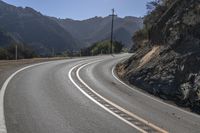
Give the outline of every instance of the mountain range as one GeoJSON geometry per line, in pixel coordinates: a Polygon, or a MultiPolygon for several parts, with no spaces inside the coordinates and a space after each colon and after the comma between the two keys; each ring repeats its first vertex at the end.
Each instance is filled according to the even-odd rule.
{"type": "MultiPolygon", "coordinates": [[[[85,44],[87,46],[98,41],[109,39],[110,39],[111,25],[111,20],[112,20],[111,16],[106,16],[108,17],[96,17],[85,20],[79,21],[80,20],[65,19],[61,19],[53,18],[56,22],[74,36],[76,36],[79,40],[79,42],[81,42],[85,44]]],[[[133,17],[126,17],[122,18],[118,17],[115,17],[114,20],[114,39],[121,42],[127,47],[133,46],[132,45],[132,37],[134,32],[141,28],[142,28],[142,20],[141,18],[133,17]]]]}
{"type": "Polygon", "coordinates": [[[27,44],[33,47],[38,53],[43,54],[47,54],[52,50],[50,49],[55,49],[55,51],[61,51],[70,49],[74,48],[78,48],[77,46],[76,39],[73,38],[72,35],[65,30],[54,21],[45,16],[29,7],[24,8],[18,7],[13,6],[5,3],[2,1],[0,1],[0,27],[4,30],[10,33],[11,36],[18,42],[22,42],[27,44]]]}
{"type": "MultiPolygon", "coordinates": [[[[80,48],[86,47],[92,44],[92,43],[107,39],[111,38],[110,37],[111,18],[110,16],[106,17],[96,17],[82,21],[69,19],[60,19],[53,17],[46,16],[35,10],[29,7],[21,8],[23,7],[17,7],[6,3],[0,0],[0,29],[7,32],[11,38],[17,42],[21,42],[30,46],[38,53],[41,55],[46,55],[51,54],[52,51],[55,51],[56,53],[60,53],[65,51],[80,50],[80,48]]],[[[134,32],[142,27],[142,19],[134,17],[127,17],[123,18],[117,17],[116,16],[114,26],[114,39],[123,43],[126,47],[130,47],[132,44],[131,38],[134,32]]],[[[0,47],[7,45],[0,43],[0,47]]]]}

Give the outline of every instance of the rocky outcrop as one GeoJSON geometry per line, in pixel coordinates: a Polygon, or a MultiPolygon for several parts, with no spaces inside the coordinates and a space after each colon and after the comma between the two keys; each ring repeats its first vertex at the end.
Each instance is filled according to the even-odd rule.
{"type": "Polygon", "coordinates": [[[168,14],[168,19],[162,20],[158,20],[165,24],[160,24],[154,29],[159,29],[159,32],[153,31],[148,44],[141,48],[137,50],[131,58],[124,62],[118,65],[117,70],[120,77],[128,81],[132,84],[136,85],[145,90],[153,94],[165,99],[169,99],[175,101],[177,104],[188,107],[197,112],[200,112],[200,46],[200,1],[196,0],[183,0],[177,5],[173,5],[177,7],[173,9],[173,13],[168,14]],[[156,41],[156,36],[159,36],[157,40],[156,41]]]}

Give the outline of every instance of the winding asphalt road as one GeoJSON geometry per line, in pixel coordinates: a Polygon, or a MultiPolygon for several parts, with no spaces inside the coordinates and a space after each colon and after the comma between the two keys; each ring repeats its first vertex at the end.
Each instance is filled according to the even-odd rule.
{"type": "Polygon", "coordinates": [[[83,58],[49,62],[28,68],[20,72],[13,77],[6,88],[6,91],[4,97],[4,107],[5,121],[8,133],[132,133],[149,132],[168,133],[200,133],[200,116],[182,110],[176,107],[167,104],[158,99],[143,93],[132,87],[126,85],[117,78],[113,70],[116,63],[129,57],[131,55],[125,54],[121,55],[109,56],[100,56],[89,58],[83,58]]]}

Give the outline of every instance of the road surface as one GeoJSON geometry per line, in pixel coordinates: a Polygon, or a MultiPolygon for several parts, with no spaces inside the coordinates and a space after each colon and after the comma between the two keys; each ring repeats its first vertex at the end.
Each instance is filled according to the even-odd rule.
{"type": "Polygon", "coordinates": [[[59,61],[53,61],[28,68],[16,74],[7,85],[4,97],[4,110],[6,127],[8,133],[139,133],[143,132],[174,133],[200,133],[200,118],[199,116],[182,110],[170,105],[166,104],[158,99],[143,93],[122,83],[116,76],[113,70],[114,66],[120,61],[129,57],[131,55],[125,54],[120,55],[110,56],[100,56],[89,58],[72,59],[59,61]]]}

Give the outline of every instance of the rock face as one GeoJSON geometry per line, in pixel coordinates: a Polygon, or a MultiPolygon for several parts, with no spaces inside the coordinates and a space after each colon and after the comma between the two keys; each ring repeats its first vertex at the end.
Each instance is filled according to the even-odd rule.
{"type": "MultiPolygon", "coordinates": [[[[183,106],[190,107],[193,111],[200,112],[200,0],[178,0],[174,2],[179,2],[179,4],[174,4],[173,12],[169,13],[164,13],[163,15],[168,15],[164,22],[162,19],[162,24],[159,24],[151,29],[149,41],[144,47],[137,49],[135,53],[131,58],[124,62],[118,65],[117,70],[120,77],[126,79],[131,83],[155,95],[157,95],[165,99],[173,100],[178,104],[183,106]],[[156,36],[160,36],[157,39],[156,36]]],[[[160,17],[165,19],[165,16],[160,17]]]]}

